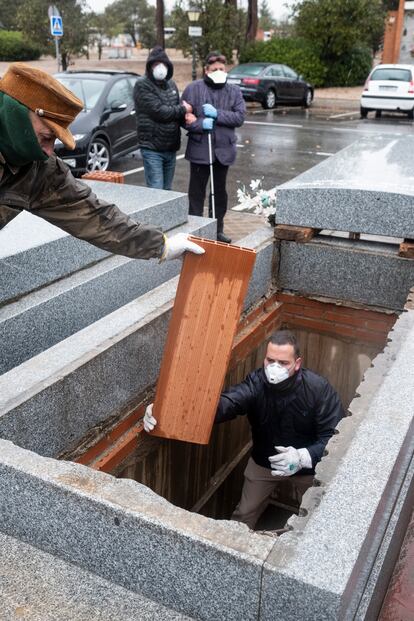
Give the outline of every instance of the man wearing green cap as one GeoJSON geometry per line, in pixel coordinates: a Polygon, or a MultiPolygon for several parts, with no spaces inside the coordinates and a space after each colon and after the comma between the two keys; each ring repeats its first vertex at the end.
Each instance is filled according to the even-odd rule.
{"type": "Polygon", "coordinates": [[[85,183],[74,178],[69,169],[54,153],[54,142],[57,137],[69,148],[75,148],[75,142],[68,127],[83,107],[83,103],[49,74],[21,63],[15,63],[10,65],[0,82],[0,229],[23,210],[29,211],[73,235],[107,251],[133,258],[167,260],[176,258],[186,251],[202,254],[204,250],[189,240],[185,234],[178,234],[168,239],[159,228],[135,222],[116,207],[99,199],[85,183]]]}

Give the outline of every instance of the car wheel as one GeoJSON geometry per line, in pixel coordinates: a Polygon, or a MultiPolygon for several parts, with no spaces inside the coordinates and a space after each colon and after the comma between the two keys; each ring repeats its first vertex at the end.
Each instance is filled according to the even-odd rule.
{"type": "Polygon", "coordinates": [[[101,138],[93,138],[89,146],[87,157],[86,166],[88,172],[95,171],[104,171],[108,170],[111,162],[110,148],[107,142],[101,138]]]}
{"type": "Polygon", "coordinates": [[[362,119],[367,118],[368,110],[366,108],[360,107],[360,116],[362,119]]]}
{"type": "Polygon", "coordinates": [[[381,118],[382,114],[382,111],[380,110],[376,110],[375,114],[375,118],[381,118]]]}
{"type": "Polygon", "coordinates": [[[308,88],[305,92],[304,98],[303,100],[303,104],[305,108],[309,108],[312,104],[313,100],[313,94],[311,90],[309,89],[308,88]]]}
{"type": "Polygon", "coordinates": [[[412,110],[409,110],[407,114],[408,118],[408,119],[413,120],[414,120],[414,109],[410,109],[412,110]]]}
{"type": "Polygon", "coordinates": [[[262,105],[264,109],[271,109],[276,107],[276,102],[277,100],[275,91],[273,89],[269,89],[266,93],[262,105]]]}

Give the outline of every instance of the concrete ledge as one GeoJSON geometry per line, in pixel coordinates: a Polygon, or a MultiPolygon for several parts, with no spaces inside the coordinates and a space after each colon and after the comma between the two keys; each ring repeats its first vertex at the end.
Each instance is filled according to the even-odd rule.
{"type": "Polygon", "coordinates": [[[1,614],[4,620],[30,619],[34,621],[115,621],[130,621],[135,618],[144,621],[184,621],[190,618],[119,586],[94,574],[42,551],[30,545],[0,533],[1,614]]]}
{"type": "MultiPolygon", "coordinates": [[[[43,455],[55,456],[75,445],[89,429],[125,408],[157,379],[178,279],[177,277],[154,289],[4,374],[0,378],[0,436],[43,455]]],[[[258,253],[246,300],[254,303],[267,293],[271,284],[271,273],[269,259],[273,244],[272,231],[268,228],[241,241],[241,245],[257,245],[258,253]]]]}
{"type": "Polygon", "coordinates": [[[414,136],[407,135],[399,137],[373,134],[356,142],[290,181],[277,188],[277,222],[283,224],[356,232],[395,237],[414,237],[414,178],[411,171],[412,154],[414,147],[414,136]]]}
{"type": "MultiPolygon", "coordinates": [[[[69,235],[57,227],[46,222],[28,212],[23,212],[18,216],[0,232],[0,303],[19,296],[96,262],[110,254],[69,235]]],[[[87,183],[100,198],[116,205],[136,221],[161,227],[166,230],[182,225],[187,221],[188,207],[187,195],[181,193],[157,190],[136,186],[91,181],[87,183]]]]}
{"type": "Polygon", "coordinates": [[[60,462],[40,457],[4,441],[0,441],[0,495],[8,501],[0,505],[0,523],[2,531],[61,559],[123,587],[197,619],[238,621],[242,619],[254,621],[258,618],[262,564],[274,543],[273,539],[249,533],[246,526],[234,522],[216,521],[176,508],[141,484],[125,479],[118,479],[69,462],[60,462]]]}
{"type": "Polygon", "coordinates": [[[316,238],[305,244],[299,244],[292,242],[280,242],[280,256],[277,283],[279,288],[297,292],[303,295],[319,295],[346,301],[350,301],[397,310],[403,309],[408,293],[414,282],[414,260],[398,257],[398,246],[387,245],[370,242],[354,242],[332,238],[316,238]]]}
{"type": "MultiPolygon", "coordinates": [[[[104,260],[37,291],[30,293],[17,301],[0,308],[0,374],[4,373],[94,322],[178,274],[181,266],[180,260],[159,264],[158,260],[147,261],[130,259],[117,255],[112,255],[104,260]]],[[[217,224],[212,220],[189,216],[190,221],[173,232],[187,232],[208,238],[214,238],[217,224]]]]}

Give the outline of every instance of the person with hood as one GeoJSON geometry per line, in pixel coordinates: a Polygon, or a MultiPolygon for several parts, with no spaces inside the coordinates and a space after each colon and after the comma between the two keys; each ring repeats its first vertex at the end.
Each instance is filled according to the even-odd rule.
{"type": "MultiPolygon", "coordinates": [[[[322,459],[326,445],[334,433],[339,420],[345,415],[339,396],[326,379],[310,370],[302,367],[302,360],[296,338],[289,330],[281,330],[274,333],[268,342],[263,366],[248,374],[243,382],[227,389],[221,394],[215,420],[218,424],[246,414],[252,430],[252,452],[245,471],[241,498],[231,518],[246,524],[253,529],[268,503],[269,498],[277,486],[293,477],[300,496],[312,484],[315,465],[322,459]]],[[[157,424],[151,404],[147,407],[144,417],[144,429],[149,433],[157,424]]]]}
{"type": "MultiPolygon", "coordinates": [[[[188,132],[188,140],[185,157],[190,161],[189,200],[189,214],[201,216],[203,212],[207,183],[210,175],[210,164],[208,132],[211,132],[215,203],[215,209],[217,221],[217,240],[228,244],[232,240],[224,234],[224,218],[227,208],[226,180],[229,166],[233,164],[236,158],[236,142],[235,129],[243,124],[246,111],[245,104],[239,87],[227,83],[226,58],[218,52],[212,52],[207,55],[204,65],[204,78],[187,85],[181,98],[193,108],[186,115],[186,128],[188,132]]],[[[209,212],[211,217],[211,198],[209,212]]]]}
{"type": "Polygon", "coordinates": [[[107,251],[129,257],[142,259],[157,258],[161,260],[174,259],[187,250],[201,254],[205,251],[188,240],[186,234],[179,234],[167,239],[160,228],[138,223],[119,210],[117,206],[99,199],[83,181],[74,178],[68,167],[54,152],[55,139],[59,138],[68,149],[75,149],[76,143],[68,127],[83,108],[83,102],[50,75],[23,63],[12,63],[0,81],[0,230],[22,211],[28,211],[59,227],[70,234],[107,251]]]}
{"type": "Polygon", "coordinates": [[[144,77],[138,78],[134,88],[134,97],[137,125],[138,141],[143,159],[145,178],[148,187],[170,190],[175,172],[176,152],[180,148],[181,136],[180,126],[184,123],[185,115],[193,110],[185,101],[180,102],[178,90],[175,82],[171,79],[173,75],[173,66],[166,53],[160,46],[156,46],[149,54],[146,65],[146,72],[144,77]]]}

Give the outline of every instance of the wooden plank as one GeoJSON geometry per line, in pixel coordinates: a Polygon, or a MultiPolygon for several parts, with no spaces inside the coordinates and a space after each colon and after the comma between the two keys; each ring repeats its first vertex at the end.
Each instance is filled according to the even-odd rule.
{"type": "Polygon", "coordinates": [[[400,257],[409,258],[414,258],[414,240],[410,240],[406,239],[400,244],[399,249],[399,253],[398,253],[400,257]]]}
{"type": "Polygon", "coordinates": [[[199,499],[189,511],[198,513],[220,486],[227,478],[228,476],[240,462],[251,449],[252,445],[252,441],[249,441],[233,459],[229,463],[225,463],[213,476],[210,480],[206,491],[199,499]]]}
{"type": "Polygon", "coordinates": [[[153,412],[158,424],[152,433],[157,436],[201,444],[208,444],[217,406],[231,354],[233,340],[236,333],[244,299],[255,260],[254,250],[191,237],[206,250],[204,256],[186,252],[179,282],[158,382],[153,412]]]}
{"type": "Polygon", "coordinates": [[[311,240],[320,230],[314,228],[280,224],[275,226],[274,233],[275,238],[281,240],[294,241],[299,243],[303,243],[311,240]]]}

